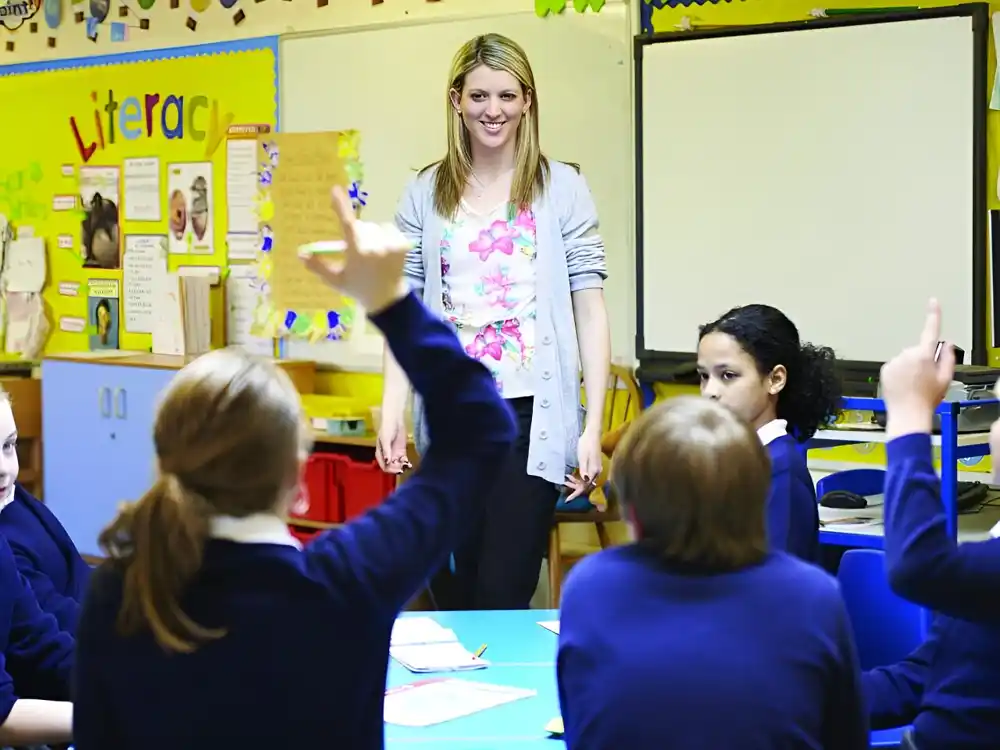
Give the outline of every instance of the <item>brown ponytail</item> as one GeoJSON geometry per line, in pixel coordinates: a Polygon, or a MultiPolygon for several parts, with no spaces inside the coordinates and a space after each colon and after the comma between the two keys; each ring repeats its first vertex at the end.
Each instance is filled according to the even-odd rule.
{"type": "Polygon", "coordinates": [[[225,627],[207,628],[193,621],[181,608],[181,598],[200,570],[213,516],[241,518],[261,512],[283,517],[296,491],[299,469],[310,445],[299,398],[290,378],[268,362],[258,360],[241,351],[231,349],[211,351],[184,367],[171,381],[158,408],[153,433],[160,476],[141,500],[122,509],[114,522],[103,531],[98,541],[113,565],[123,572],[124,583],[116,630],[125,637],[149,630],[161,647],[170,652],[190,653],[203,643],[225,636],[225,627]]]}
{"type": "Polygon", "coordinates": [[[156,640],[165,650],[184,653],[192,652],[200,643],[221,637],[225,630],[205,628],[192,620],[181,609],[179,599],[187,585],[200,569],[209,528],[209,511],[200,497],[186,490],[174,474],[163,474],[138,502],[124,506],[113,523],[100,534],[99,543],[109,558],[119,562],[124,568],[123,598],[118,618],[118,631],[128,637],[149,628],[156,640]]]}

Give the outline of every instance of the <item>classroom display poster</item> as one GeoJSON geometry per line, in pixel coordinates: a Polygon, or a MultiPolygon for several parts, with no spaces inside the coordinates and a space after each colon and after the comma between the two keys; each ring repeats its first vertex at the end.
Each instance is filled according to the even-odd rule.
{"type": "Polygon", "coordinates": [[[117,279],[90,279],[88,283],[88,319],[87,332],[89,336],[89,347],[90,351],[107,350],[119,349],[119,310],[120,284],[117,279]]]}
{"type": "MultiPolygon", "coordinates": [[[[0,78],[0,97],[17,105],[18,117],[0,120],[0,135],[11,145],[0,162],[0,214],[6,215],[16,231],[45,239],[48,273],[42,295],[53,325],[45,344],[44,353],[81,352],[93,347],[148,350],[152,343],[152,284],[163,257],[169,270],[194,263],[227,269],[226,141],[229,130],[242,124],[276,127],[276,38],[96,58],[76,67],[38,70],[39,64],[8,67],[0,78]],[[113,296],[110,287],[91,287],[91,282],[116,281],[113,296]],[[75,284],[79,294],[65,294],[75,284]]],[[[212,290],[212,314],[218,334],[224,331],[224,298],[221,285],[212,290]]]]}
{"type": "Polygon", "coordinates": [[[341,228],[329,205],[330,186],[339,184],[348,188],[356,211],[361,209],[358,199],[363,175],[359,152],[360,135],[357,131],[266,135],[258,136],[259,182],[258,211],[260,238],[258,273],[267,291],[268,307],[256,318],[252,333],[257,336],[288,336],[306,339],[312,342],[342,340],[350,334],[356,315],[355,302],[337,293],[304,267],[298,255],[299,247],[307,243],[342,240],[341,228]]]}
{"type": "Polygon", "coordinates": [[[84,267],[114,269],[120,268],[119,183],[120,170],[116,167],[106,167],[86,166],[79,169],[79,189],[83,216],[81,226],[81,245],[84,267]]]}
{"type": "Polygon", "coordinates": [[[169,215],[169,253],[174,254],[194,253],[204,255],[214,255],[210,207],[214,205],[212,198],[212,165],[209,161],[204,163],[169,164],[167,188],[169,215]]]}

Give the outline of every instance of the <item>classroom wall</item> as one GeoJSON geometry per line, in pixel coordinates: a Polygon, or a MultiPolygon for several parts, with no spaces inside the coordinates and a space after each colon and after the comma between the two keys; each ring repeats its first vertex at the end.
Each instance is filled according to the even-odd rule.
{"type": "MultiPolygon", "coordinates": [[[[33,33],[28,23],[12,33],[0,26],[0,65],[46,59],[84,57],[196,44],[202,44],[280,34],[304,33],[429,21],[533,10],[535,0],[384,0],[378,4],[366,0],[238,0],[228,9],[209,0],[180,0],[178,8],[172,9],[170,0],[146,0],[140,3],[105,0],[112,4],[106,21],[100,25],[96,42],[87,38],[85,23],[76,23],[74,13],[88,9],[80,0],[62,0],[63,18],[57,29],[48,28],[41,12],[34,18],[38,29],[33,33]],[[127,25],[125,41],[112,40],[112,22],[123,22],[127,25]],[[14,51],[3,51],[7,40],[14,42],[14,51]],[[119,8],[128,6],[127,16],[119,16],[119,8]],[[148,29],[139,28],[143,19],[148,20],[148,29]],[[49,48],[48,38],[55,39],[55,47],[49,48]],[[201,13],[192,8],[207,6],[201,13]],[[242,11],[243,21],[234,21],[242,11]],[[148,4],[152,6],[147,11],[140,8],[148,4]]],[[[345,61],[345,75],[353,65],[378,64],[377,50],[372,50],[372,60],[345,61]]]]}

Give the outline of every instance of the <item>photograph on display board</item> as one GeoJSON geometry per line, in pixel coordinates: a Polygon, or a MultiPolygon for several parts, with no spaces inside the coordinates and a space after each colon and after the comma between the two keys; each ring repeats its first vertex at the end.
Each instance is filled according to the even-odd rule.
{"type": "Polygon", "coordinates": [[[84,266],[91,268],[116,269],[121,267],[119,213],[120,198],[119,191],[120,173],[117,167],[81,167],[79,171],[79,188],[83,214],[81,230],[81,246],[84,266]]]}
{"type": "Polygon", "coordinates": [[[212,163],[197,163],[169,164],[168,169],[169,252],[173,254],[189,253],[209,255],[214,253],[211,213],[214,206],[212,195],[212,163]]]}
{"type": "Polygon", "coordinates": [[[88,285],[88,330],[90,351],[119,349],[119,333],[120,329],[119,312],[119,282],[115,279],[91,279],[88,285]]]}

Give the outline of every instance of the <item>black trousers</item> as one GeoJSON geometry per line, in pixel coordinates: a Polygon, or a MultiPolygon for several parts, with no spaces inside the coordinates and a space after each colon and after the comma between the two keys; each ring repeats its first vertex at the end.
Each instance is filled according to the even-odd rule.
{"type": "Polygon", "coordinates": [[[494,486],[482,488],[488,495],[486,508],[475,527],[468,530],[465,539],[454,552],[452,560],[432,579],[431,588],[437,607],[443,610],[484,610],[527,609],[536,588],[560,489],[546,480],[527,474],[528,455],[533,399],[528,397],[507,400],[517,420],[519,435],[494,486]]]}

